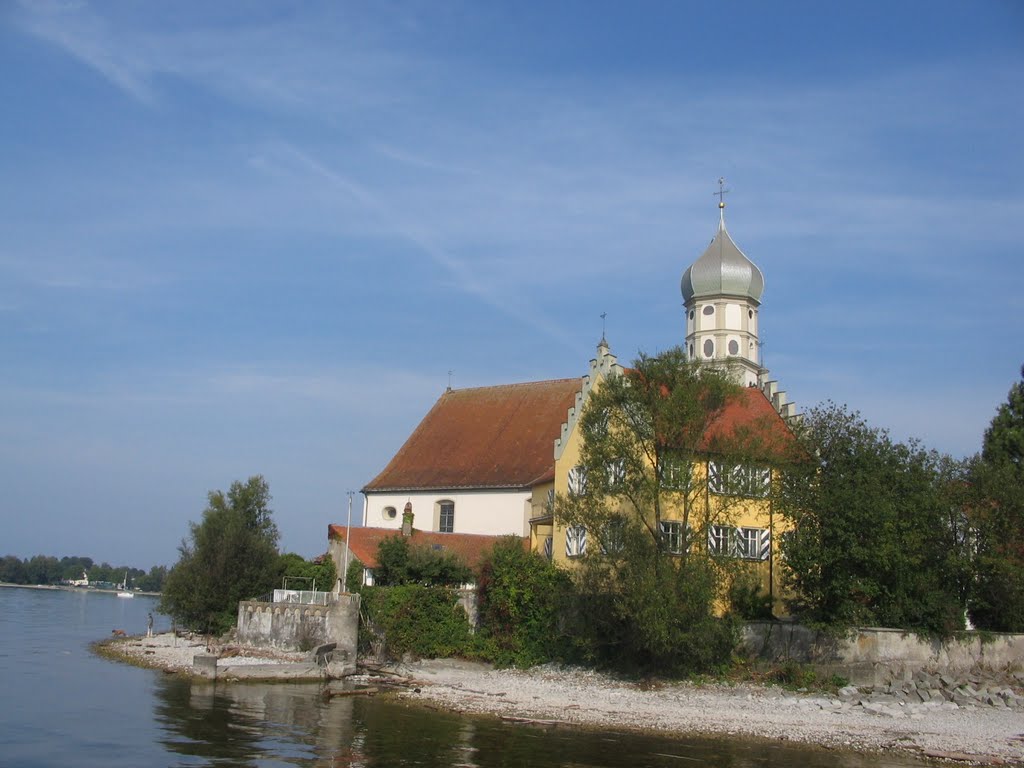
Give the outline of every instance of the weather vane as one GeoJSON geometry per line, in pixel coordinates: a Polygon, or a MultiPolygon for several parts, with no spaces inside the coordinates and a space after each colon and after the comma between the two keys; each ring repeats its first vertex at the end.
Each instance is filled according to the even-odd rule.
{"type": "Polygon", "coordinates": [[[605,340],[606,336],[606,319],[607,313],[603,311],[600,316],[602,320],[602,340],[605,340]]]}
{"type": "Polygon", "coordinates": [[[719,191],[713,194],[713,196],[718,196],[720,199],[719,204],[719,208],[725,208],[724,198],[725,194],[729,193],[731,190],[724,188],[725,181],[724,177],[720,177],[718,181],[719,187],[719,191]]]}
{"type": "Polygon", "coordinates": [[[451,390],[453,370],[449,369],[448,372],[448,390],[451,390]]]}

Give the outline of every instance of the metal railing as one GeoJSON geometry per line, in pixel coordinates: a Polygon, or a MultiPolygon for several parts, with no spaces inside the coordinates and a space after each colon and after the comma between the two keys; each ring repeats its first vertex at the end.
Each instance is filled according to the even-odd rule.
{"type": "Polygon", "coordinates": [[[327,605],[335,601],[335,597],[332,593],[319,591],[307,590],[297,590],[275,589],[272,595],[272,603],[278,603],[320,605],[327,605]]]}

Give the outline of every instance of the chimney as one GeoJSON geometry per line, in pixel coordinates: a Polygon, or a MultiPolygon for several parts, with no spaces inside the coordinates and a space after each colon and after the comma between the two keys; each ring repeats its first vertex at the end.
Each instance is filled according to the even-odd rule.
{"type": "Polygon", "coordinates": [[[413,514],[411,501],[406,503],[403,511],[402,524],[402,535],[406,537],[412,536],[414,515],[413,514]]]}

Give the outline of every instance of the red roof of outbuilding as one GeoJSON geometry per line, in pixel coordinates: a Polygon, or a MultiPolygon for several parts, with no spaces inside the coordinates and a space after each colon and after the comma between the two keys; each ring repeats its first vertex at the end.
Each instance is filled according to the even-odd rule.
{"type": "Polygon", "coordinates": [[[581,387],[581,378],[555,380],[447,391],[440,398],[384,470],[365,487],[362,491],[473,488],[527,488],[553,478],[554,466],[553,445],[581,387]]]}
{"type": "MultiPolygon", "coordinates": [[[[472,569],[476,569],[485,553],[491,549],[495,544],[509,536],[495,536],[432,532],[419,530],[414,530],[409,542],[415,546],[428,547],[447,554],[454,554],[466,565],[472,569]]],[[[368,568],[374,568],[378,565],[376,557],[379,543],[388,538],[401,535],[401,530],[397,529],[367,528],[351,528],[350,552],[368,568]]],[[[346,526],[331,524],[328,530],[328,537],[346,542],[346,526]]],[[[529,545],[527,539],[521,539],[525,548],[529,545]]]]}

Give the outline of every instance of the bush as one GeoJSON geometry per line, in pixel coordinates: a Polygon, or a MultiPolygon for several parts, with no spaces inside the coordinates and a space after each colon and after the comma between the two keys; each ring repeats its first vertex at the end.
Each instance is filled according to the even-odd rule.
{"type": "Polygon", "coordinates": [[[744,620],[760,620],[772,618],[772,598],[763,588],[761,581],[756,572],[739,568],[733,573],[728,590],[728,599],[730,612],[744,620]]]}
{"type": "Polygon", "coordinates": [[[498,665],[526,667],[564,657],[566,644],[560,621],[567,597],[571,592],[571,582],[565,573],[537,554],[526,551],[520,539],[510,537],[494,546],[481,565],[478,583],[480,632],[483,655],[498,665]]]}
{"type": "Polygon", "coordinates": [[[363,563],[357,558],[353,558],[347,568],[344,587],[347,592],[358,594],[362,593],[363,585],[363,579],[365,567],[363,563]]]}
{"type": "MultiPolygon", "coordinates": [[[[738,637],[738,621],[733,617],[717,618],[714,608],[718,579],[715,563],[696,556],[679,562],[653,556],[644,558],[640,548],[624,557],[614,569],[595,558],[585,558],[576,575],[579,592],[574,631],[578,649],[585,659],[598,665],[632,673],[667,675],[685,675],[720,671],[729,665],[738,637]]],[[[650,550],[651,543],[634,540],[626,549],[641,543],[650,550]]]]}
{"type": "Polygon", "coordinates": [[[378,564],[374,571],[374,583],[379,586],[393,586],[411,583],[427,585],[456,586],[469,582],[472,578],[472,571],[453,554],[436,551],[425,546],[419,546],[404,536],[395,536],[383,540],[379,543],[377,555],[378,564]]]}
{"type": "Polygon", "coordinates": [[[364,636],[362,642],[365,649],[367,643],[384,641],[382,647],[378,648],[379,655],[392,658],[400,658],[408,654],[418,658],[446,658],[470,654],[473,642],[466,613],[457,603],[457,592],[451,588],[432,587],[416,584],[407,584],[393,587],[364,587],[362,591],[362,609],[371,637],[364,636]]]}

